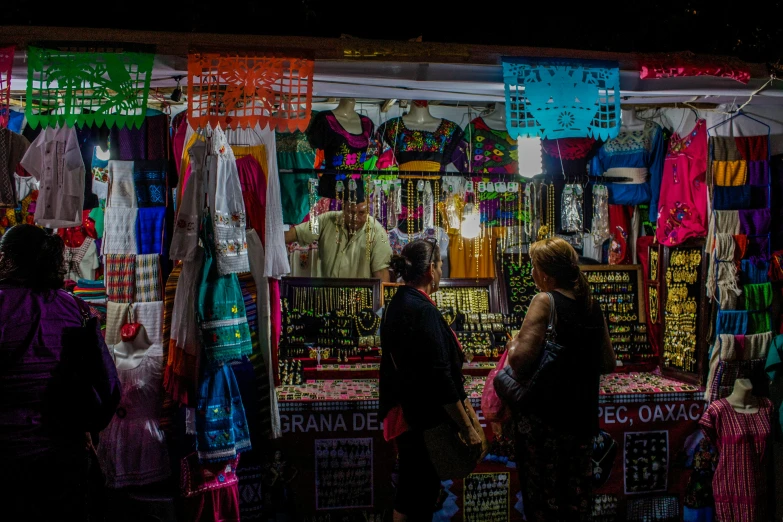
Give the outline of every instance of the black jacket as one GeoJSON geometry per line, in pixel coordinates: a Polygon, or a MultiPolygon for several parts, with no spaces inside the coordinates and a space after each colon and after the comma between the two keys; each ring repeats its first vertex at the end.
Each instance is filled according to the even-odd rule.
{"type": "Polygon", "coordinates": [[[449,419],[443,405],[466,399],[462,374],[463,355],[452,332],[439,311],[420,291],[408,286],[401,286],[386,307],[381,327],[382,355],[380,370],[380,411],[382,419],[397,404],[401,405],[407,422],[413,429],[427,429],[449,419]]]}

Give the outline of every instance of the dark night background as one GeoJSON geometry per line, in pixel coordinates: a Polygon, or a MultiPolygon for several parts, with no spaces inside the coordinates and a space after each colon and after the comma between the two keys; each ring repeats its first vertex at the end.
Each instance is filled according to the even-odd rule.
{"type": "Polygon", "coordinates": [[[346,34],[359,38],[406,40],[421,36],[425,42],[443,42],[553,47],[587,50],[625,52],[655,52],[690,51],[698,53],[733,55],[749,62],[775,62],[783,56],[783,1],[724,2],[718,1],[674,1],[582,2],[578,0],[514,1],[445,0],[409,2],[300,0],[264,1],[235,0],[231,1],[200,0],[181,2],[171,0],[127,2],[92,2],[88,0],[46,8],[39,2],[7,2],[0,23],[8,25],[103,27],[159,31],[336,37],[346,34]]]}

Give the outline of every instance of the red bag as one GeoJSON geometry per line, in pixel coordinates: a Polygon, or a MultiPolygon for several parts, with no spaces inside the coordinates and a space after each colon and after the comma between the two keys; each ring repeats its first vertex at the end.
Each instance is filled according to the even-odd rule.
{"type": "Polygon", "coordinates": [[[505,350],[501,356],[495,369],[491,370],[485,382],[482,394],[481,403],[482,412],[485,419],[490,422],[502,423],[510,418],[510,410],[496,394],[493,381],[498,372],[504,368],[509,350],[505,350]]]}

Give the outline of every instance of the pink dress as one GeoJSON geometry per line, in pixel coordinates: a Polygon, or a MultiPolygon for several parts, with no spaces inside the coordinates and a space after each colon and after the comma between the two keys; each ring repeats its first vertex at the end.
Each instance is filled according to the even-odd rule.
{"type": "Polygon", "coordinates": [[[690,133],[684,137],[674,134],[670,139],[668,152],[665,158],[659,203],[656,234],[659,243],[669,246],[679,245],[691,237],[706,237],[708,223],[706,173],[708,155],[706,121],[701,118],[690,133]]]}
{"type": "Polygon", "coordinates": [[[718,449],[719,455],[713,481],[716,521],[721,522],[767,522],[768,482],[768,470],[771,457],[771,420],[773,408],[772,402],[766,398],[759,398],[759,411],[755,413],[737,413],[725,398],[714,402],[708,408],[700,421],[701,426],[706,438],[718,449]]]}

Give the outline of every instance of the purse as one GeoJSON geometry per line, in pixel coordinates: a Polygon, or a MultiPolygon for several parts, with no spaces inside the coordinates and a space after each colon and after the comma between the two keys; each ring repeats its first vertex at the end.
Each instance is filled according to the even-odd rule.
{"type": "Polygon", "coordinates": [[[518,377],[510,365],[499,371],[493,380],[493,385],[498,396],[513,410],[519,412],[530,412],[534,405],[539,408],[546,408],[545,399],[557,388],[556,375],[557,360],[562,357],[564,347],[556,343],[556,322],[557,318],[554,298],[552,294],[548,292],[550,303],[550,312],[549,321],[541,354],[537,368],[529,379],[518,377]]]}
{"type": "Polygon", "coordinates": [[[482,393],[481,402],[481,409],[484,417],[488,422],[502,423],[506,421],[510,418],[510,412],[508,407],[500,398],[497,394],[494,387],[494,380],[497,374],[504,368],[508,354],[507,349],[501,356],[495,368],[491,370],[485,382],[482,393]]]}

